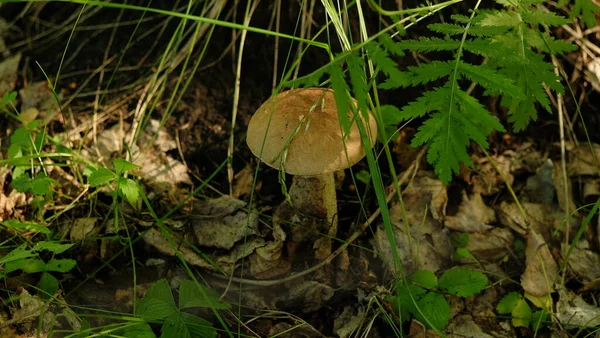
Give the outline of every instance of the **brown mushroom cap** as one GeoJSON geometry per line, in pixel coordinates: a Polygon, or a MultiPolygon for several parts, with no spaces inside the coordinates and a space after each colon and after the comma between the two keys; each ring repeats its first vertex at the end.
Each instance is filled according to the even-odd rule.
{"type": "MultiPolygon", "coordinates": [[[[247,138],[247,143],[254,155],[260,158],[268,165],[277,169],[281,168],[282,155],[289,141],[283,167],[286,172],[293,175],[311,176],[324,174],[348,168],[363,158],[365,154],[356,121],[352,124],[347,136],[343,140],[333,89],[310,88],[308,89],[295,89],[283,92],[270,98],[260,106],[251,119],[248,127],[247,138]]],[[[374,145],[377,133],[377,127],[374,117],[369,113],[369,120],[366,124],[371,142],[374,145]]],[[[352,111],[348,114],[352,122],[352,111]]],[[[356,105],[354,98],[352,103],[356,105]]]]}

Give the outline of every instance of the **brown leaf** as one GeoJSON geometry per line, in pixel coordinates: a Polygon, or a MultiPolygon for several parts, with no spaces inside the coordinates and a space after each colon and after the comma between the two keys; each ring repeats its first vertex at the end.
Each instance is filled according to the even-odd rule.
{"type": "Polygon", "coordinates": [[[521,284],[526,293],[536,296],[544,296],[554,291],[554,282],[558,274],[558,267],[549,249],[547,244],[542,236],[534,231],[529,231],[527,239],[526,258],[526,267],[521,279],[521,284]]]}
{"type": "Polygon", "coordinates": [[[451,230],[465,232],[480,232],[488,230],[492,228],[489,224],[494,223],[496,219],[495,211],[486,205],[485,204],[480,194],[475,193],[469,197],[463,189],[461,203],[456,214],[452,216],[446,216],[444,225],[451,230]]]}
{"type": "Polygon", "coordinates": [[[495,228],[486,232],[468,233],[469,239],[466,249],[468,250],[479,260],[491,262],[501,258],[507,255],[512,247],[514,242],[514,238],[511,232],[504,228],[495,228]]]}

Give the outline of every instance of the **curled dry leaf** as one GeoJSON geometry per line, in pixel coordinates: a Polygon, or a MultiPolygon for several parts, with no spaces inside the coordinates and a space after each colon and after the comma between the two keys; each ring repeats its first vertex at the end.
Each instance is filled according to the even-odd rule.
{"type": "Polygon", "coordinates": [[[480,194],[475,193],[470,196],[463,189],[461,203],[456,214],[452,216],[446,216],[444,225],[451,230],[465,232],[482,232],[492,228],[490,224],[496,221],[495,211],[485,204],[480,194]]]}
{"type": "Polygon", "coordinates": [[[510,231],[504,228],[495,228],[491,230],[484,232],[468,233],[469,239],[466,249],[474,255],[478,260],[491,262],[500,259],[508,254],[514,243],[514,237],[510,231]]]}
{"type": "Polygon", "coordinates": [[[304,313],[316,311],[321,308],[324,304],[332,298],[335,292],[333,288],[325,284],[314,281],[303,281],[300,283],[295,283],[285,292],[278,294],[274,301],[278,309],[292,308],[299,309],[304,313]]]}
{"type": "Polygon", "coordinates": [[[539,167],[536,174],[528,178],[525,187],[520,193],[519,200],[547,205],[553,205],[553,203],[556,192],[553,181],[554,165],[552,161],[549,159],[540,167],[539,167]]]}
{"type": "MultiPolygon", "coordinates": [[[[195,252],[184,246],[177,247],[171,244],[168,239],[164,237],[160,230],[155,228],[151,228],[142,235],[143,240],[148,244],[152,246],[165,255],[175,256],[178,251],[187,263],[215,271],[216,269],[208,262],[195,252]]],[[[175,238],[171,238],[173,243],[178,243],[175,238]]]]}
{"type": "Polygon", "coordinates": [[[249,236],[257,234],[258,219],[256,213],[248,213],[242,209],[247,204],[230,196],[226,195],[219,198],[200,201],[196,201],[193,206],[193,214],[192,227],[198,245],[226,249],[230,249],[239,241],[249,236]]]}
{"type": "Polygon", "coordinates": [[[91,235],[97,235],[99,231],[98,227],[96,230],[95,227],[96,223],[99,218],[89,217],[91,218],[79,218],[74,221],[71,227],[69,234],[71,240],[76,241],[83,241],[91,235]]]}
{"type": "MultiPolygon", "coordinates": [[[[439,206],[431,206],[436,201],[444,198],[439,197],[446,194],[445,187],[429,173],[421,171],[416,176],[410,186],[404,191],[403,196],[407,219],[410,224],[405,224],[403,211],[399,203],[394,204],[390,209],[390,218],[392,223],[398,251],[405,273],[409,274],[418,269],[426,269],[436,272],[447,265],[452,252],[447,229],[443,228],[440,222],[435,219],[433,209],[437,208],[439,215],[443,214],[439,206]]],[[[391,271],[395,271],[394,263],[391,249],[383,224],[379,224],[373,240],[376,248],[382,255],[386,264],[391,271]]]]}
{"type": "Polygon", "coordinates": [[[562,324],[585,327],[589,327],[600,326],[600,309],[596,306],[586,303],[579,295],[575,295],[574,293],[564,289],[558,289],[560,298],[556,306],[556,317],[562,324]]]}
{"type": "MultiPolygon", "coordinates": [[[[600,278],[600,255],[588,249],[578,247],[574,247],[568,258],[568,264],[575,274],[587,282],[600,278]]],[[[562,252],[568,252],[569,246],[563,244],[562,248],[562,252]]]]}
{"type": "Polygon", "coordinates": [[[337,336],[341,338],[346,338],[351,336],[360,326],[364,320],[364,311],[362,307],[350,306],[345,306],[341,314],[334,320],[333,329],[337,336]]]}
{"type": "Polygon", "coordinates": [[[484,195],[491,195],[500,192],[505,183],[503,179],[494,166],[493,160],[506,179],[508,184],[512,184],[514,182],[514,178],[511,172],[512,170],[512,163],[510,157],[501,155],[491,156],[491,160],[485,157],[473,161],[474,165],[473,172],[478,173],[472,178],[473,192],[484,195]]]}
{"type": "MultiPolygon", "coordinates": [[[[448,338],[491,338],[502,337],[504,336],[492,335],[486,333],[487,327],[485,332],[473,319],[471,315],[461,315],[452,319],[449,324],[445,331],[448,338]]],[[[508,335],[505,337],[509,337],[508,335]]]]}
{"type": "Polygon", "coordinates": [[[581,144],[577,147],[573,146],[569,153],[569,160],[567,166],[567,172],[569,176],[583,176],[585,175],[596,176],[600,175],[600,169],[598,164],[595,160],[600,161],[600,145],[596,144],[592,144],[593,151],[587,144],[581,144]]]}
{"type": "Polygon", "coordinates": [[[554,282],[558,274],[558,266],[553,257],[544,238],[535,231],[529,231],[527,238],[526,259],[526,267],[521,279],[521,284],[526,293],[536,296],[544,296],[549,294],[554,291],[554,282]]]}

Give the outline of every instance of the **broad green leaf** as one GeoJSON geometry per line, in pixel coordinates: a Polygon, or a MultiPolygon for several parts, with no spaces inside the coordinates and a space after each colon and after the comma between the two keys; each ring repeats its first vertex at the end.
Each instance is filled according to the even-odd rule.
{"type": "Polygon", "coordinates": [[[404,281],[400,280],[396,284],[396,289],[394,295],[390,300],[392,305],[393,310],[395,311],[402,322],[404,322],[410,319],[410,315],[416,311],[414,301],[418,301],[427,291],[424,289],[413,284],[408,284],[408,286],[404,284],[404,281]]]}
{"type": "Polygon", "coordinates": [[[165,319],[174,313],[178,313],[179,311],[176,306],[172,293],[167,281],[162,279],[150,286],[136,308],[137,315],[141,316],[147,320],[165,319]]]}
{"type": "Polygon", "coordinates": [[[24,149],[29,149],[31,144],[31,132],[24,128],[17,128],[13,133],[10,138],[11,144],[14,144],[19,145],[24,149]]]}
{"type": "Polygon", "coordinates": [[[216,330],[210,322],[192,314],[181,312],[181,317],[187,329],[190,333],[192,337],[209,338],[213,338],[217,336],[216,330]]]}
{"type": "Polygon", "coordinates": [[[217,309],[229,309],[231,306],[227,303],[219,301],[220,295],[214,291],[202,285],[197,285],[194,281],[188,280],[183,280],[180,285],[179,292],[179,308],[182,309],[193,307],[205,307],[217,309]]]}
{"type": "Polygon", "coordinates": [[[13,179],[11,183],[12,187],[16,189],[19,192],[29,192],[31,188],[31,179],[28,174],[25,174],[13,179]]]}
{"type": "Polygon", "coordinates": [[[531,328],[534,330],[538,330],[543,326],[548,323],[549,319],[549,314],[546,310],[542,309],[534,312],[533,313],[531,319],[531,328]]]}
{"type": "Polygon", "coordinates": [[[40,195],[45,195],[49,192],[51,180],[44,174],[40,173],[32,180],[30,186],[31,192],[35,195],[42,196],[40,195]]]}
{"type": "Polygon", "coordinates": [[[56,254],[60,254],[69,249],[74,245],[73,243],[65,244],[61,244],[56,242],[46,241],[41,241],[37,243],[33,247],[32,251],[41,251],[45,250],[50,251],[56,254]]]}
{"type": "Polygon", "coordinates": [[[132,179],[126,178],[118,178],[118,185],[119,191],[132,206],[137,207],[137,204],[140,198],[140,194],[139,187],[136,181],[132,179]]]}
{"type": "Polygon", "coordinates": [[[12,229],[22,229],[28,231],[33,231],[42,233],[50,236],[50,230],[46,226],[33,222],[22,222],[16,219],[10,219],[0,223],[5,226],[12,229]]]}
{"type": "Polygon", "coordinates": [[[444,330],[446,327],[450,318],[450,308],[444,296],[435,292],[428,292],[418,302],[419,310],[414,313],[415,318],[424,324],[428,327],[432,326],[439,330],[444,330]]]}
{"type": "Polygon", "coordinates": [[[35,256],[35,255],[31,250],[25,249],[25,244],[21,245],[21,246],[14,249],[7,254],[3,256],[0,256],[0,266],[7,263],[14,261],[21,260],[35,256]]]}
{"type": "Polygon", "coordinates": [[[11,103],[15,100],[17,96],[17,92],[15,91],[8,91],[4,93],[3,93],[2,97],[0,100],[0,106],[2,106],[7,105],[11,103]]]}
{"type": "Polygon", "coordinates": [[[46,271],[53,271],[65,273],[73,269],[76,265],[77,264],[75,260],[69,259],[51,259],[46,265],[46,271]]]}
{"type": "Polygon", "coordinates": [[[94,187],[107,184],[114,180],[116,177],[115,173],[103,167],[101,167],[91,173],[88,177],[88,182],[90,186],[94,187]]]}
{"type": "Polygon", "coordinates": [[[456,268],[447,271],[439,278],[439,285],[440,289],[444,290],[448,293],[463,297],[468,297],[477,294],[487,286],[488,280],[486,276],[480,272],[468,269],[460,268],[456,268]]]}
{"type": "Polygon", "coordinates": [[[46,270],[46,266],[45,262],[38,258],[30,258],[28,259],[16,260],[9,262],[5,264],[5,272],[7,273],[19,270],[21,270],[26,273],[36,273],[41,272],[46,270]]]}
{"type": "Polygon", "coordinates": [[[512,311],[516,306],[518,302],[522,299],[522,295],[520,293],[516,292],[511,292],[502,298],[498,304],[497,303],[496,309],[499,314],[507,314],[512,312],[512,311]]]}
{"type": "Polygon", "coordinates": [[[149,324],[145,323],[138,323],[138,324],[126,327],[117,331],[116,333],[123,337],[130,338],[155,338],[156,336],[153,331],[149,324]]]}
{"type": "Polygon", "coordinates": [[[42,291],[40,295],[44,299],[48,299],[54,295],[58,291],[59,287],[59,282],[54,276],[47,272],[44,272],[41,277],[37,285],[40,289],[42,291]]]}
{"type": "Polygon", "coordinates": [[[428,270],[417,270],[409,277],[409,281],[417,285],[426,289],[433,289],[437,288],[438,284],[438,279],[432,271],[428,270]]]}
{"type": "Polygon", "coordinates": [[[119,175],[131,170],[140,168],[140,166],[136,165],[121,158],[118,158],[113,160],[113,164],[115,168],[117,175],[119,175]]]}
{"type": "Polygon", "coordinates": [[[512,322],[513,326],[518,327],[529,327],[529,324],[532,318],[532,312],[530,307],[524,299],[519,299],[516,304],[512,311],[512,322]]]}

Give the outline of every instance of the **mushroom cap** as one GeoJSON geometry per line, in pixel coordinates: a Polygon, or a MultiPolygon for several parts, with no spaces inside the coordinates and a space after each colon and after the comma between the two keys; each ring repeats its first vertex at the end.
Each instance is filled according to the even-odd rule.
{"type": "MultiPolygon", "coordinates": [[[[345,169],[355,164],[364,157],[365,153],[357,124],[353,119],[352,108],[349,112],[349,117],[352,124],[344,139],[340,123],[333,89],[309,88],[288,90],[271,97],[259,107],[249,122],[247,136],[247,143],[253,154],[259,158],[268,165],[279,170],[284,159],[283,168],[287,173],[294,175],[308,176],[319,175],[345,169]]],[[[360,114],[363,121],[368,131],[372,146],[375,142],[377,134],[377,126],[374,118],[370,112],[368,121],[360,114]]],[[[356,100],[352,99],[351,104],[357,106],[356,100]]]]}

